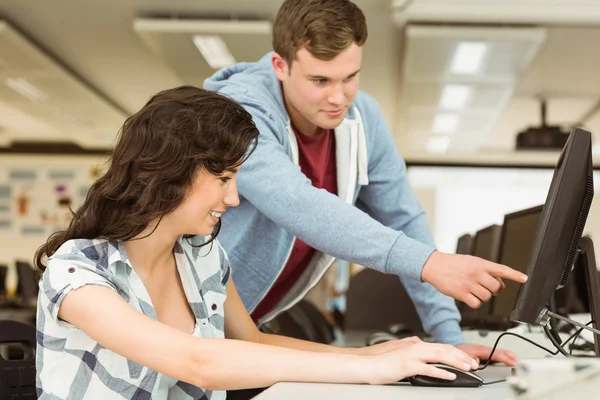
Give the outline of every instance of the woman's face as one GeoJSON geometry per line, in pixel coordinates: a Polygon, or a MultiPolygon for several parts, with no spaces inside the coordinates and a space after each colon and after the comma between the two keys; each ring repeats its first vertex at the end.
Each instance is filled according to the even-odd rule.
{"type": "Polygon", "coordinates": [[[213,175],[202,170],[197,173],[186,197],[182,203],[172,214],[169,219],[173,221],[177,230],[183,234],[187,234],[207,236],[211,234],[214,228],[227,208],[239,205],[239,201],[236,180],[238,169],[226,171],[220,176],[213,175]]]}

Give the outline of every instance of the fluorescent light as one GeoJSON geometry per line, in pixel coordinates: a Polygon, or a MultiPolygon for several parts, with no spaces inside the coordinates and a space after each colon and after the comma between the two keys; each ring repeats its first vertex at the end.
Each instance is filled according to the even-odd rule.
{"type": "Polygon", "coordinates": [[[426,145],[426,148],[429,153],[444,153],[446,152],[450,142],[450,137],[446,136],[434,136],[429,138],[426,145]]]}
{"type": "Polygon", "coordinates": [[[73,124],[81,126],[90,127],[90,122],[86,121],[72,113],[68,112],[63,112],[62,114],[64,119],[68,121],[73,124]]]}
{"type": "Polygon", "coordinates": [[[450,134],[454,132],[457,128],[460,120],[460,117],[456,114],[438,114],[435,118],[433,124],[432,131],[437,134],[450,134]]]}
{"type": "Polygon", "coordinates": [[[272,25],[270,21],[266,20],[214,19],[187,19],[167,18],[163,19],[153,18],[139,18],[134,20],[133,28],[136,32],[167,33],[211,34],[227,34],[270,35],[272,31],[272,25]]]}
{"type": "Polygon", "coordinates": [[[17,92],[23,96],[37,103],[44,102],[49,98],[48,94],[43,91],[32,84],[23,78],[6,78],[4,82],[9,87],[17,92]]]}
{"type": "Polygon", "coordinates": [[[236,62],[225,43],[219,35],[193,35],[193,42],[209,64],[213,69],[217,69],[225,67],[235,63],[236,62]]]}
{"type": "Polygon", "coordinates": [[[471,87],[466,85],[447,85],[444,89],[442,95],[440,103],[440,107],[444,109],[459,109],[464,108],[471,94],[471,87]]]}
{"type": "Polygon", "coordinates": [[[451,73],[459,75],[469,75],[476,74],[480,70],[488,48],[487,44],[483,42],[461,42],[458,46],[455,52],[451,67],[451,73]]]}

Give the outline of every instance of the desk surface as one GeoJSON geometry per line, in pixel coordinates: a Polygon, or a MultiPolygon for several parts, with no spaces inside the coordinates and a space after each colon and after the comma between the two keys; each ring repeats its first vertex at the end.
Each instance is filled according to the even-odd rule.
{"type": "MultiPolygon", "coordinates": [[[[506,399],[513,398],[515,394],[504,382],[476,388],[438,388],[414,387],[407,383],[400,383],[392,385],[359,385],[337,384],[301,383],[281,382],[264,391],[253,399],[262,400],[273,400],[277,399],[296,400],[316,399],[339,400],[361,400],[368,398],[381,400],[394,399],[452,400],[487,399],[506,399]]],[[[511,369],[503,366],[491,366],[477,373],[487,382],[508,378],[511,374],[511,369]]]]}

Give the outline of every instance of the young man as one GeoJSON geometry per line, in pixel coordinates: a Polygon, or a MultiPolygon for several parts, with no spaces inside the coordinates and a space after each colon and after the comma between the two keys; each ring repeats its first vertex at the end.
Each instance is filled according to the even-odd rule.
{"type": "MultiPolygon", "coordinates": [[[[524,283],[526,276],[507,267],[469,256],[446,254],[436,251],[424,212],[407,181],[405,164],[398,152],[376,101],[358,89],[363,46],[367,38],[366,18],[356,5],[346,0],[285,0],[277,14],[273,31],[273,51],[256,63],[241,63],[222,70],[204,82],[205,88],[219,92],[241,103],[252,116],[260,132],[258,146],[239,173],[238,181],[241,205],[225,214],[220,239],[229,255],[236,284],[245,305],[259,326],[301,299],[318,281],[336,257],[400,277],[417,308],[425,330],[438,341],[456,345],[474,357],[487,358],[491,348],[465,344],[459,325],[460,316],[451,296],[476,308],[503,287],[501,277],[524,283]]],[[[516,356],[499,350],[493,359],[513,365],[516,356]]]]}

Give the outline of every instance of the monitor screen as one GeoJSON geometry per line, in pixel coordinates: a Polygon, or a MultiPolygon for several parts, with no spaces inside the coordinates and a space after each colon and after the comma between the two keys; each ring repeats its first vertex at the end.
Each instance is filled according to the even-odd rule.
{"type": "Polygon", "coordinates": [[[495,225],[491,225],[477,232],[474,239],[472,255],[478,257],[494,262],[497,262],[498,252],[499,254],[500,236],[502,227],[495,225]]]}
{"type": "MultiPolygon", "coordinates": [[[[498,262],[521,272],[526,272],[528,258],[532,246],[542,209],[542,205],[532,208],[505,215],[501,237],[498,262]]],[[[509,319],[512,310],[519,290],[520,284],[509,280],[504,280],[506,288],[501,291],[494,297],[491,312],[491,316],[497,319],[509,319]]]]}
{"type": "MultiPolygon", "coordinates": [[[[496,262],[498,255],[500,241],[501,227],[497,225],[491,225],[477,232],[473,240],[473,244],[472,255],[478,257],[491,261],[496,262]]],[[[478,327],[488,314],[490,310],[490,302],[484,302],[478,309],[472,309],[464,303],[458,302],[458,308],[461,313],[462,323],[462,327],[467,326],[478,327]]]]}
{"type": "Polygon", "coordinates": [[[593,174],[591,150],[591,133],[580,129],[574,129],[571,133],[557,163],[547,197],[543,207],[532,248],[528,260],[526,272],[529,279],[520,288],[510,319],[516,322],[544,325],[548,323],[549,317],[546,312],[551,298],[557,288],[564,286],[567,281],[575,259],[593,196],[593,174]]]}
{"type": "Polygon", "coordinates": [[[474,237],[470,234],[466,234],[461,236],[458,240],[456,250],[456,254],[458,254],[471,255],[473,250],[473,243],[474,237]]]}

